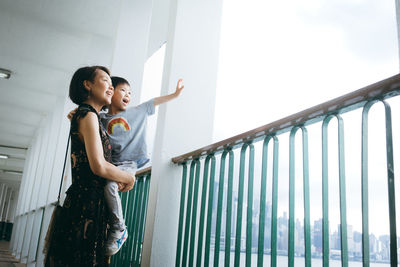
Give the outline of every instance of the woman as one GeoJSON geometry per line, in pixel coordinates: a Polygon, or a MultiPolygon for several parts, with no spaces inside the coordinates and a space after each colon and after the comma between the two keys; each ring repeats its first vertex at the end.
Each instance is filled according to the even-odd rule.
{"type": "Polygon", "coordinates": [[[107,218],[108,212],[105,205],[104,194],[104,187],[107,179],[122,183],[122,192],[132,189],[135,179],[134,175],[119,169],[111,164],[111,148],[106,134],[99,121],[99,113],[102,107],[110,104],[113,93],[113,89],[108,69],[101,66],[79,68],[73,76],[70,84],[69,95],[72,101],[79,106],[71,121],[71,152],[72,184],[66,192],[67,196],[63,205],[62,217],[54,229],[53,241],[50,246],[45,266],[108,266],[108,258],[105,254],[105,243],[107,231],[107,218]]]}

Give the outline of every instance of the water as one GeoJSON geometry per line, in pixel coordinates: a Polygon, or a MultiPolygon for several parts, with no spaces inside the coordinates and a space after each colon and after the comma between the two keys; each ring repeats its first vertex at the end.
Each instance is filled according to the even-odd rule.
{"type": "MultiPolygon", "coordinates": [[[[277,267],[283,267],[288,266],[288,260],[286,256],[277,256],[277,267]]],[[[305,266],[305,259],[301,257],[295,257],[294,266],[305,266]]],[[[322,258],[312,258],[312,266],[322,266],[322,258]]],[[[341,260],[330,260],[330,267],[341,267],[341,260]]],[[[391,265],[388,263],[374,263],[370,262],[370,267],[381,267],[385,266],[386,267],[391,265]]],[[[349,261],[348,266],[355,267],[362,267],[362,262],[354,261],[349,261]]],[[[251,259],[251,266],[257,266],[257,254],[252,254],[251,259]]],[[[264,255],[264,259],[263,266],[270,266],[270,255],[264,255]]],[[[224,266],[224,260],[225,254],[221,251],[219,259],[219,266],[224,266]]],[[[245,257],[246,257],[245,253],[241,253],[240,260],[240,266],[245,266],[245,257]]],[[[234,252],[231,252],[230,257],[230,266],[233,266],[234,260],[234,252]]],[[[213,259],[210,259],[210,263],[213,263],[213,259]]],[[[210,254],[213,255],[213,253],[210,254]]]]}

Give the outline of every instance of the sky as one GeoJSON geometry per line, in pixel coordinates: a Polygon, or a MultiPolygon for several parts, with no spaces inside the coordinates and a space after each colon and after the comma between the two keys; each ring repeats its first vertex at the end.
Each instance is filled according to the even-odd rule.
{"type": "MultiPolygon", "coordinates": [[[[220,51],[214,130],[214,142],[219,141],[266,124],[397,74],[399,69],[395,7],[394,1],[365,0],[316,0],[296,1],[292,0],[280,1],[251,0],[247,1],[230,0],[223,3],[220,51]]],[[[384,131],[378,129],[384,128],[382,108],[378,106],[371,111],[370,164],[370,230],[376,234],[388,234],[387,210],[380,207],[387,207],[385,171],[384,131]]],[[[348,222],[356,230],[361,231],[361,190],[361,110],[344,115],[345,123],[347,207],[348,222]]],[[[309,127],[310,157],[311,217],[312,221],[322,217],[321,201],[321,124],[309,127]]],[[[337,129],[336,122],[332,121],[329,134],[330,209],[331,230],[335,230],[339,220],[336,134],[337,129]]],[[[287,210],[288,194],[288,134],[280,136],[279,191],[278,211],[280,215],[287,210]]],[[[302,175],[299,132],[296,143],[296,217],[302,218],[302,175]]],[[[258,174],[260,167],[256,165],[255,188],[259,190],[260,181],[258,174]]],[[[261,154],[261,150],[256,148],[256,157],[261,154]]],[[[396,205],[400,207],[399,196],[396,205]]],[[[399,102],[397,98],[390,102],[399,102]]],[[[394,125],[396,130],[400,125],[394,125]]]]}
{"type": "MultiPolygon", "coordinates": [[[[288,0],[282,1],[260,0],[228,0],[223,2],[219,63],[214,124],[214,143],[285,117],[399,73],[399,62],[394,1],[364,0],[306,0],[302,1],[288,0]]],[[[386,180],[384,130],[384,121],[382,105],[375,105],[370,112],[370,125],[369,170],[370,232],[379,235],[388,233],[386,180]]],[[[353,229],[361,232],[361,109],[344,115],[345,128],[345,148],[347,215],[348,223],[353,229]]],[[[322,217],[321,174],[321,123],[308,127],[309,139],[311,222],[322,217]]],[[[340,219],[337,162],[337,124],[333,119],[329,127],[329,202],[331,231],[336,230],[340,219]]],[[[144,75],[141,102],[160,94],[165,45],[146,62],[144,75]]],[[[278,216],[288,211],[288,159],[289,155],[288,134],[284,134],[279,137],[279,183],[278,216]]],[[[296,142],[296,218],[303,218],[302,200],[301,132],[297,133],[296,142]]],[[[395,137],[400,135],[400,99],[394,98],[389,101],[392,105],[395,148],[400,146],[400,141],[395,137]]],[[[255,198],[259,198],[260,182],[261,142],[255,144],[255,198]]],[[[148,122],[148,150],[151,154],[157,116],[151,116],[148,122]]],[[[271,188],[271,172],[268,176],[267,194],[270,202],[271,188]]],[[[400,183],[396,183],[397,205],[400,208],[400,183]]],[[[395,150],[395,171],[398,178],[400,169],[395,150]]],[[[400,223],[400,210],[396,214],[400,223]]],[[[238,166],[238,154],[234,160],[238,166]]],[[[238,183],[235,175],[235,188],[238,183]]]]}

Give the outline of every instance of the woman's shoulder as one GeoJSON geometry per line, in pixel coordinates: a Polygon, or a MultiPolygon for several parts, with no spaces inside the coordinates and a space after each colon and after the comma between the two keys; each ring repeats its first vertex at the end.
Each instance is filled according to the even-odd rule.
{"type": "Polygon", "coordinates": [[[89,105],[85,104],[81,104],[77,109],[71,120],[71,130],[73,131],[77,131],[79,122],[83,119],[86,121],[86,120],[95,122],[99,120],[99,116],[97,112],[94,108],[89,105]]]}
{"type": "Polygon", "coordinates": [[[87,104],[81,104],[77,109],[75,116],[77,119],[85,117],[89,113],[94,113],[97,117],[99,116],[96,110],[91,106],[87,104]]]}

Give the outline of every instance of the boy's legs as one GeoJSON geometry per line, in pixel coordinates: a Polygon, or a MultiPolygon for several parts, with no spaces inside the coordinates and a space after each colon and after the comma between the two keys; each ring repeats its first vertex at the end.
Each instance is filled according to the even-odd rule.
{"type": "Polygon", "coordinates": [[[122,231],[125,229],[125,225],[124,221],[122,208],[121,204],[121,200],[118,191],[118,185],[116,182],[112,181],[107,181],[107,183],[104,189],[104,193],[106,201],[107,204],[109,209],[110,215],[110,230],[113,231],[122,231]]]}
{"type": "MultiPolygon", "coordinates": [[[[125,225],[121,203],[121,200],[118,191],[118,184],[113,181],[107,181],[105,188],[105,192],[104,190],[106,200],[109,210],[111,214],[110,218],[110,222],[111,230],[116,231],[118,230],[123,231],[126,227],[125,225]]],[[[137,168],[136,162],[123,162],[119,165],[116,166],[124,171],[126,171],[134,175],[135,175],[137,168]]]]}
{"type": "MultiPolygon", "coordinates": [[[[108,181],[104,191],[106,202],[109,208],[110,214],[110,233],[106,245],[106,255],[113,255],[118,252],[118,251],[126,239],[128,235],[125,224],[123,216],[121,201],[118,192],[118,184],[113,181],[108,181]]],[[[134,175],[136,173],[137,167],[136,162],[124,162],[117,166],[117,167],[134,175]]]]}

